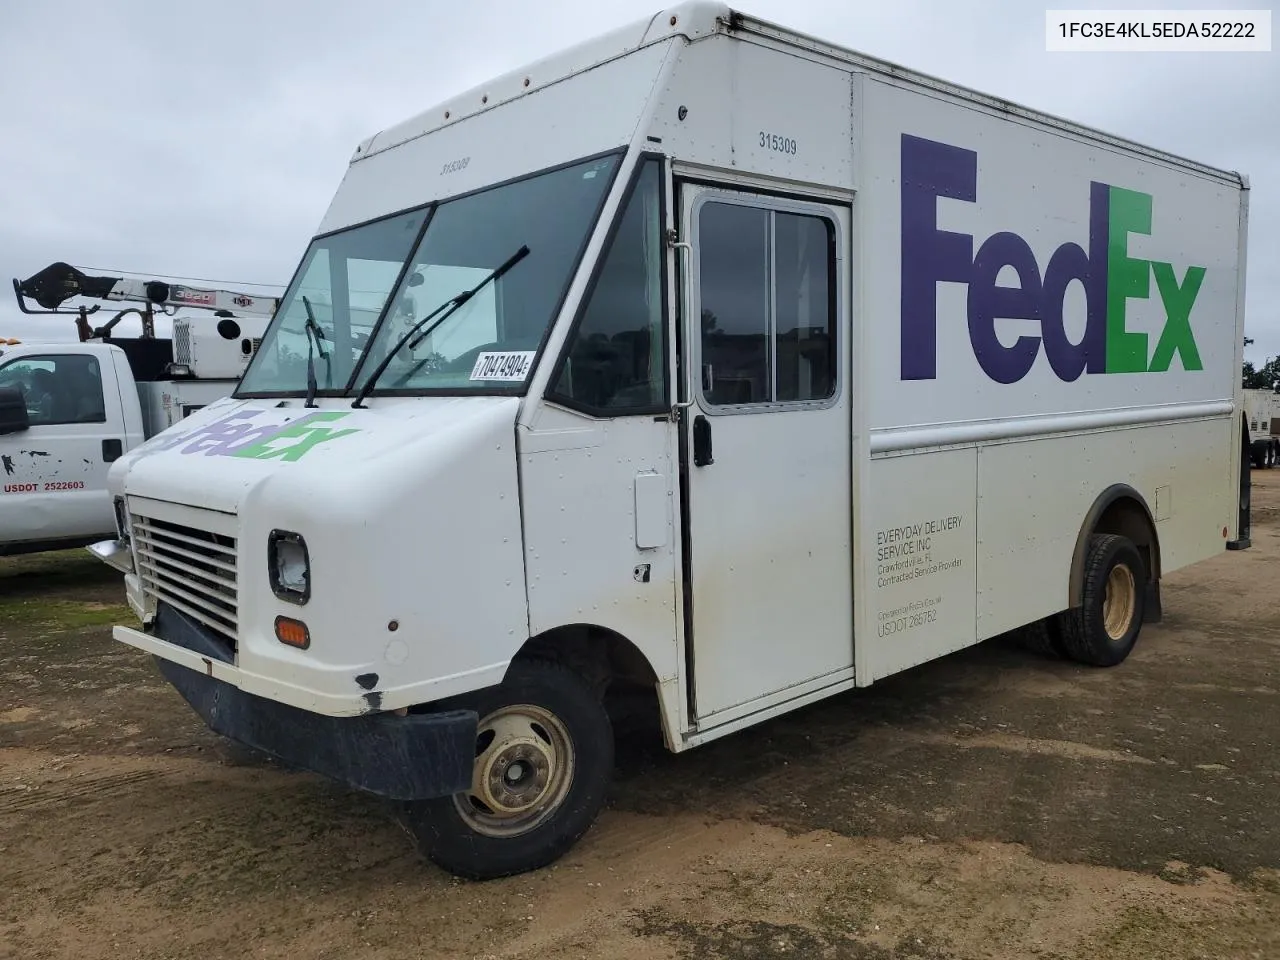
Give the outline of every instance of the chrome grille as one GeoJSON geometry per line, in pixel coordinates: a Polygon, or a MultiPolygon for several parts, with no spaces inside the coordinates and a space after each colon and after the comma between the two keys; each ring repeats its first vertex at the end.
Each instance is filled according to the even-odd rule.
{"type": "Polygon", "coordinates": [[[238,632],[236,538],[166,521],[134,514],[132,526],[133,546],[144,591],[234,641],[238,632]]]}

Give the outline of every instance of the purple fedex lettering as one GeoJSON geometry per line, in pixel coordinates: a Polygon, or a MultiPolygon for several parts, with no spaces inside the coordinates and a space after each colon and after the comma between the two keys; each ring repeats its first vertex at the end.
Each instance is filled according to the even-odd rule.
{"type": "Polygon", "coordinates": [[[265,435],[282,428],[278,424],[256,424],[249,422],[260,415],[263,410],[236,411],[228,416],[172,437],[159,437],[150,449],[157,452],[181,447],[184,454],[203,452],[212,455],[226,453],[231,447],[254,442],[265,435]]]}
{"type": "MultiPolygon", "coordinates": [[[[283,422],[261,423],[252,422],[264,412],[260,410],[237,411],[237,412],[171,438],[158,438],[152,450],[156,452],[180,448],[180,453],[185,455],[228,456],[240,454],[281,435],[294,435],[310,421],[334,419],[335,413],[316,413],[290,419],[283,422]]],[[[309,448],[319,442],[318,436],[305,446],[309,448]]],[[[321,431],[321,436],[331,436],[331,431],[321,431]]]]}
{"type": "Polygon", "coordinates": [[[179,432],[172,436],[162,434],[149,442],[148,449],[159,452],[186,445],[188,453],[193,445],[201,443],[203,439],[213,437],[225,437],[230,433],[237,433],[251,425],[238,425],[237,421],[250,419],[259,415],[262,411],[239,411],[223,418],[193,429],[179,432]]]}
{"type": "Polygon", "coordinates": [[[937,281],[968,282],[972,257],[972,236],[937,230],[936,198],[940,196],[972,202],[976,199],[976,154],[959,148],[903,134],[901,148],[901,378],[907,380],[936,378],[936,292],[937,281]]]}
{"type": "Polygon", "coordinates": [[[977,153],[958,147],[904,134],[901,139],[901,375],[904,380],[934,379],[937,374],[937,282],[954,282],[967,284],[967,327],[976,360],[988,376],[1000,383],[1016,383],[1030,371],[1043,344],[1050,367],[1061,380],[1074,381],[1084,372],[1106,372],[1107,259],[1109,187],[1105,184],[1091,184],[1088,254],[1078,243],[1064,243],[1052,254],[1042,279],[1032,247],[1017,233],[1002,231],[989,236],[973,254],[973,236],[937,229],[937,199],[943,197],[973,203],[977,200],[977,153]],[[1064,295],[1071,281],[1079,281],[1085,290],[1087,306],[1085,336],[1073,344],[1065,332],[1064,295]],[[1023,334],[1007,347],[996,335],[997,318],[1037,320],[1040,336],[1023,334]],[[998,286],[996,280],[1006,266],[1017,275],[1017,286],[998,286]]]}
{"type": "Polygon", "coordinates": [[[268,424],[260,425],[245,422],[237,424],[238,419],[256,417],[260,411],[252,411],[226,418],[208,425],[197,439],[182,448],[182,454],[202,453],[217,455],[233,452],[234,448],[244,443],[252,443],[263,435],[280,429],[279,425],[268,424]]]}

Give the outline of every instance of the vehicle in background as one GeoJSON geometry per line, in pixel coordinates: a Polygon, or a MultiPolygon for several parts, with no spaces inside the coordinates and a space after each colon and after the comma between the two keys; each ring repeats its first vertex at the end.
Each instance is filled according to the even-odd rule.
{"type": "Polygon", "coordinates": [[[109,465],[144,441],[231,391],[254,353],[278,300],[244,293],[114,277],[91,276],[58,261],[23,282],[13,281],[19,307],[29,315],[75,315],[79,340],[0,341],[0,556],[88,545],[114,533],[117,522],[106,482],[109,465]],[[65,301],[79,296],[141,305],[120,310],[106,325],[92,329],[89,320],[101,307],[60,310],[65,301]],[[112,337],[116,324],[133,313],[143,321],[140,337],[112,337]],[[172,338],[155,336],[156,310],[172,316],[172,338]],[[180,307],[213,311],[213,315],[172,315],[180,307]],[[35,311],[24,302],[28,298],[44,309],[35,311]]]}
{"type": "Polygon", "coordinates": [[[1269,468],[1280,462],[1280,391],[1269,389],[1244,389],[1243,394],[1249,433],[1250,453],[1253,466],[1260,468],[1269,468]]]}

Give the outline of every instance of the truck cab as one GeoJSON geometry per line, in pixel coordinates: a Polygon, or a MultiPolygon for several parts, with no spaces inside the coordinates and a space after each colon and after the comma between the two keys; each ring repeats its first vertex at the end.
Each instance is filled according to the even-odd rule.
{"type": "Polygon", "coordinates": [[[117,347],[99,343],[49,342],[11,345],[0,348],[0,496],[0,555],[33,552],[86,545],[115,531],[115,520],[106,478],[111,464],[143,439],[143,421],[138,395],[125,353],[117,347]]]}
{"type": "Polygon", "coordinates": [[[0,462],[3,466],[3,488],[0,492],[0,555],[38,552],[92,544],[117,530],[112,499],[107,490],[107,468],[144,440],[231,392],[253,353],[277,304],[273,298],[230,291],[116,277],[91,276],[60,260],[13,286],[19,309],[27,315],[75,315],[79,342],[62,340],[28,343],[0,337],[0,462]],[[120,310],[106,323],[95,328],[88,321],[102,306],[62,309],[63,304],[78,297],[137,304],[120,310]],[[123,318],[136,314],[142,323],[140,337],[111,336],[123,318]],[[172,338],[155,335],[156,311],[172,318],[172,338]],[[214,318],[179,312],[185,309],[214,311],[214,318]]]}
{"type": "Polygon", "coordinates": [[[1252,388],[1243,390],[1246,421],[1249,433],[1250,454],[1253,466],[1259,468],[1270,468],[1280,462],[1280,394],[1272,389],[1252,388]]]}

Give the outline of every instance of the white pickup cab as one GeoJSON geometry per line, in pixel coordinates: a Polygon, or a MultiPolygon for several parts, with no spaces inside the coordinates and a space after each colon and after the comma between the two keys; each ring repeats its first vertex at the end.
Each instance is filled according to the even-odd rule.
{"type": "Polygon", "coordinates": [[[242,322],[264,329],[264,319],[218,321],[233,337],[199,331],[200,321],[181,318],[177,323],[182,376],[175,376],[175,346],[169,339],[139,338],[3,343],[0,351],[0,555],[23,554],[88,545],[114,535],[118,525],[107,483],[108,467],[144,441],[210,403],[229,395],[252,351],[255,339],[243,336],[242,322]],[[203,345],[204,357],[191,357],[192,345],[203,345]],[[210,359],[221,360],[221,370],[210,367],[210,359]],[[228,372],[226,358],[216,353],[231,354],[232,366],[228,372]]]}

